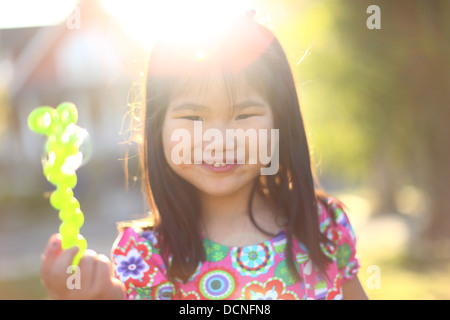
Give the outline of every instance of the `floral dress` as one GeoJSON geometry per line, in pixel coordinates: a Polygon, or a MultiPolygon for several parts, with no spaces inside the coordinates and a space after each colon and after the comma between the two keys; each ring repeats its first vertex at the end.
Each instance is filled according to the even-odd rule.
{"type": "Polygon", "coordinates": [[[185,284],[179,279],[174,283],[169,281],[164,263],[159,251],[157,236],[151,229],[134,226],[129,226],[121,230],[112,251],[112,258],[115,274],[126,286],[128,299],[148,299],[167,300],[171,299],[192,300],[206,299],[217,300],[228,299],[232,300],[297,299],[342,299],[342,284],[355,276],[359,267],[355,247],[355,235],[348,218],[342,207],[330,200],[330,207],[335,216],[336,223],[333,223],[329,212],[321,203],[318,210],[320,229],[332,242],[322,246],[322,250],[332,260],[327,269],[327,277],[320,277],[315,269],[304,245],[298,241],[293,241],[294,256],[300,272],[301,280],[296,282],[290,274],[285,257],[286,235],[283,229],[277,236],[258,244],[240,247],[226,246],[202,238],[207,260],[200,262],[195,272],[185,284]]]}

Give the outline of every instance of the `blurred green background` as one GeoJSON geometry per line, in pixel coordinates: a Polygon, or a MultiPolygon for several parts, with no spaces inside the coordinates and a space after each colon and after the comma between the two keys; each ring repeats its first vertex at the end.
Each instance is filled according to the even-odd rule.
{"type": "MultiPolygon", "coordinates": [[[[446,0],[423,1],[411,0],[382,1],[350,0],[268,0],[248,2],[256,11],[255,18],[270,27],[279,38],[291,62],[298,87],[300,102],[307,128],[316,172],[326,191],[338,197],[347,205],[356,235],[361,266],[359,278],[370,299],[450,299],[450,97],[449,92],[450,58],[450,2],[446,0]],[[378,5],[380,29],[370,29],[366,21],[375,22],[376,12],[367,10],[370,5],[378,5]]],[[[116,236],[116,222],[142,216],[146,209],[134,173],[134,158],[130,159],[129,189],[125,188],[123,120],[134,92],[131,88],[140,75],[140,57],[138,47],[120,27],[116,20],[120,14],[102,1],[43,1],[38,4],[25,0],[0,2],[0,299],[48,299],[39,277],[40,255],[49,236],[57,231],[59,222],[47,199],[53,187],[44,180],[40,163],[43,139],[31,133],[26,126],[27,114],[36,107],[45,104],[55,106],[63,101],[73,101],[80,112],[79,125],[91,132],[92,150],[89,162],[78,171],[79,182],[75,190],[85,216],[85,224],[81,230],[91,248],[107,255],[116,236]],[[54,10],[42,10],[47,5],[54,10]]],[[[131,13],[141,11],[136,3],[126,2],[131,13]]]]}

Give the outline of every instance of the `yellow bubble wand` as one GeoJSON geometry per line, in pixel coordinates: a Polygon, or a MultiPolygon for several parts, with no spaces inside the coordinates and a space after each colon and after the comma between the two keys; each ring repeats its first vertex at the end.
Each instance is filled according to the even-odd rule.
{"type": "Polygon", "coordinates": [[[83,153],[79,151],[81,146],[88,138],[88,132],[77,125],[78,117],[78,111],[75,105],[69,102],[65,102],[58,105],[56,109],[48,106],[42,106],[33,110],[28,117],[28,126],[33,132],[47,136],[47,140],[45,144],[45,156],[42,160],[43,170],[44,175],[49,182],[56,186],[56,190],[51,193],[50,200],[50,204],[57,210],[59,210],[59,217],[62,222],[59,228],[60,233],[62,237],[61,243],[63,250],[68,249],[74,246],[78,246],[79,250],[72,263],[73,265],[77,265],[87,247],[86,239],[78,233],[85,220],[78,201],[74,196],[73,189],[77,183],[76,171],[83,161],[83,153]]]}

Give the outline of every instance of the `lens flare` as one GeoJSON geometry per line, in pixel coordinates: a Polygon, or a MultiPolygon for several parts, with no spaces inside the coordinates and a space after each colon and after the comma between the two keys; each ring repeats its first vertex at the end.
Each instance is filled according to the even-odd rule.
{"type": "Polygon", "coordinates": [[[106,11],[117,19],[121,25],[125,33],[134,40],[142,44],[146,48],[150,49],[156,40],[163,38],[170,39],[177,42],[186,40],[192,41],[204,39],[204,37],[210,37],[226,27],[231,18],[243,14],[250,9],[251,4],[250,1],[240,0],[217,1],[213,0],[195,0],[191,1],[175,0],[156,1],[152,0],[147,1],[137,0],[121,1],[123,0],[104,0],[102,3],[106,11]]]}

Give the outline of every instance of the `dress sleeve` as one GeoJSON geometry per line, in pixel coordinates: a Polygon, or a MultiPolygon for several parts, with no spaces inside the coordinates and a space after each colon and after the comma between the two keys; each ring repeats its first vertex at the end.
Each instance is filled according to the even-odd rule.
{"type": "Polygon", "coordinates": [[[331,258],[335,260],[337,265],[339,275],[341,279],[341,283],[344,283],[354,277],[358,272],[360,265],[357,257],[356,248],[356,237],[352,226],[343,206],[336,199],[328,199],[328,204],[326,209],[325,206],[321,205],[320,211],[322,211],[320,222],[321,231],[324,232],[328,239],[331,240],[331,246],[328,246],[328,252],[331,258]]]}
{"type": "Polygon", "coordinates": [[[159,299],[163,293],[165,297],[171,297],[173,293],[173,286],[168,282],[166,270],[163,260],[160,254],[156,237],[153,231],[136,230],[130,227],[128,227],[120,231],[112,249],[112,261],[114,269],[114,276],[126,285],[126,299],[159,299]],[[164,292],[160,289],[165,288],[164,292]]]}

